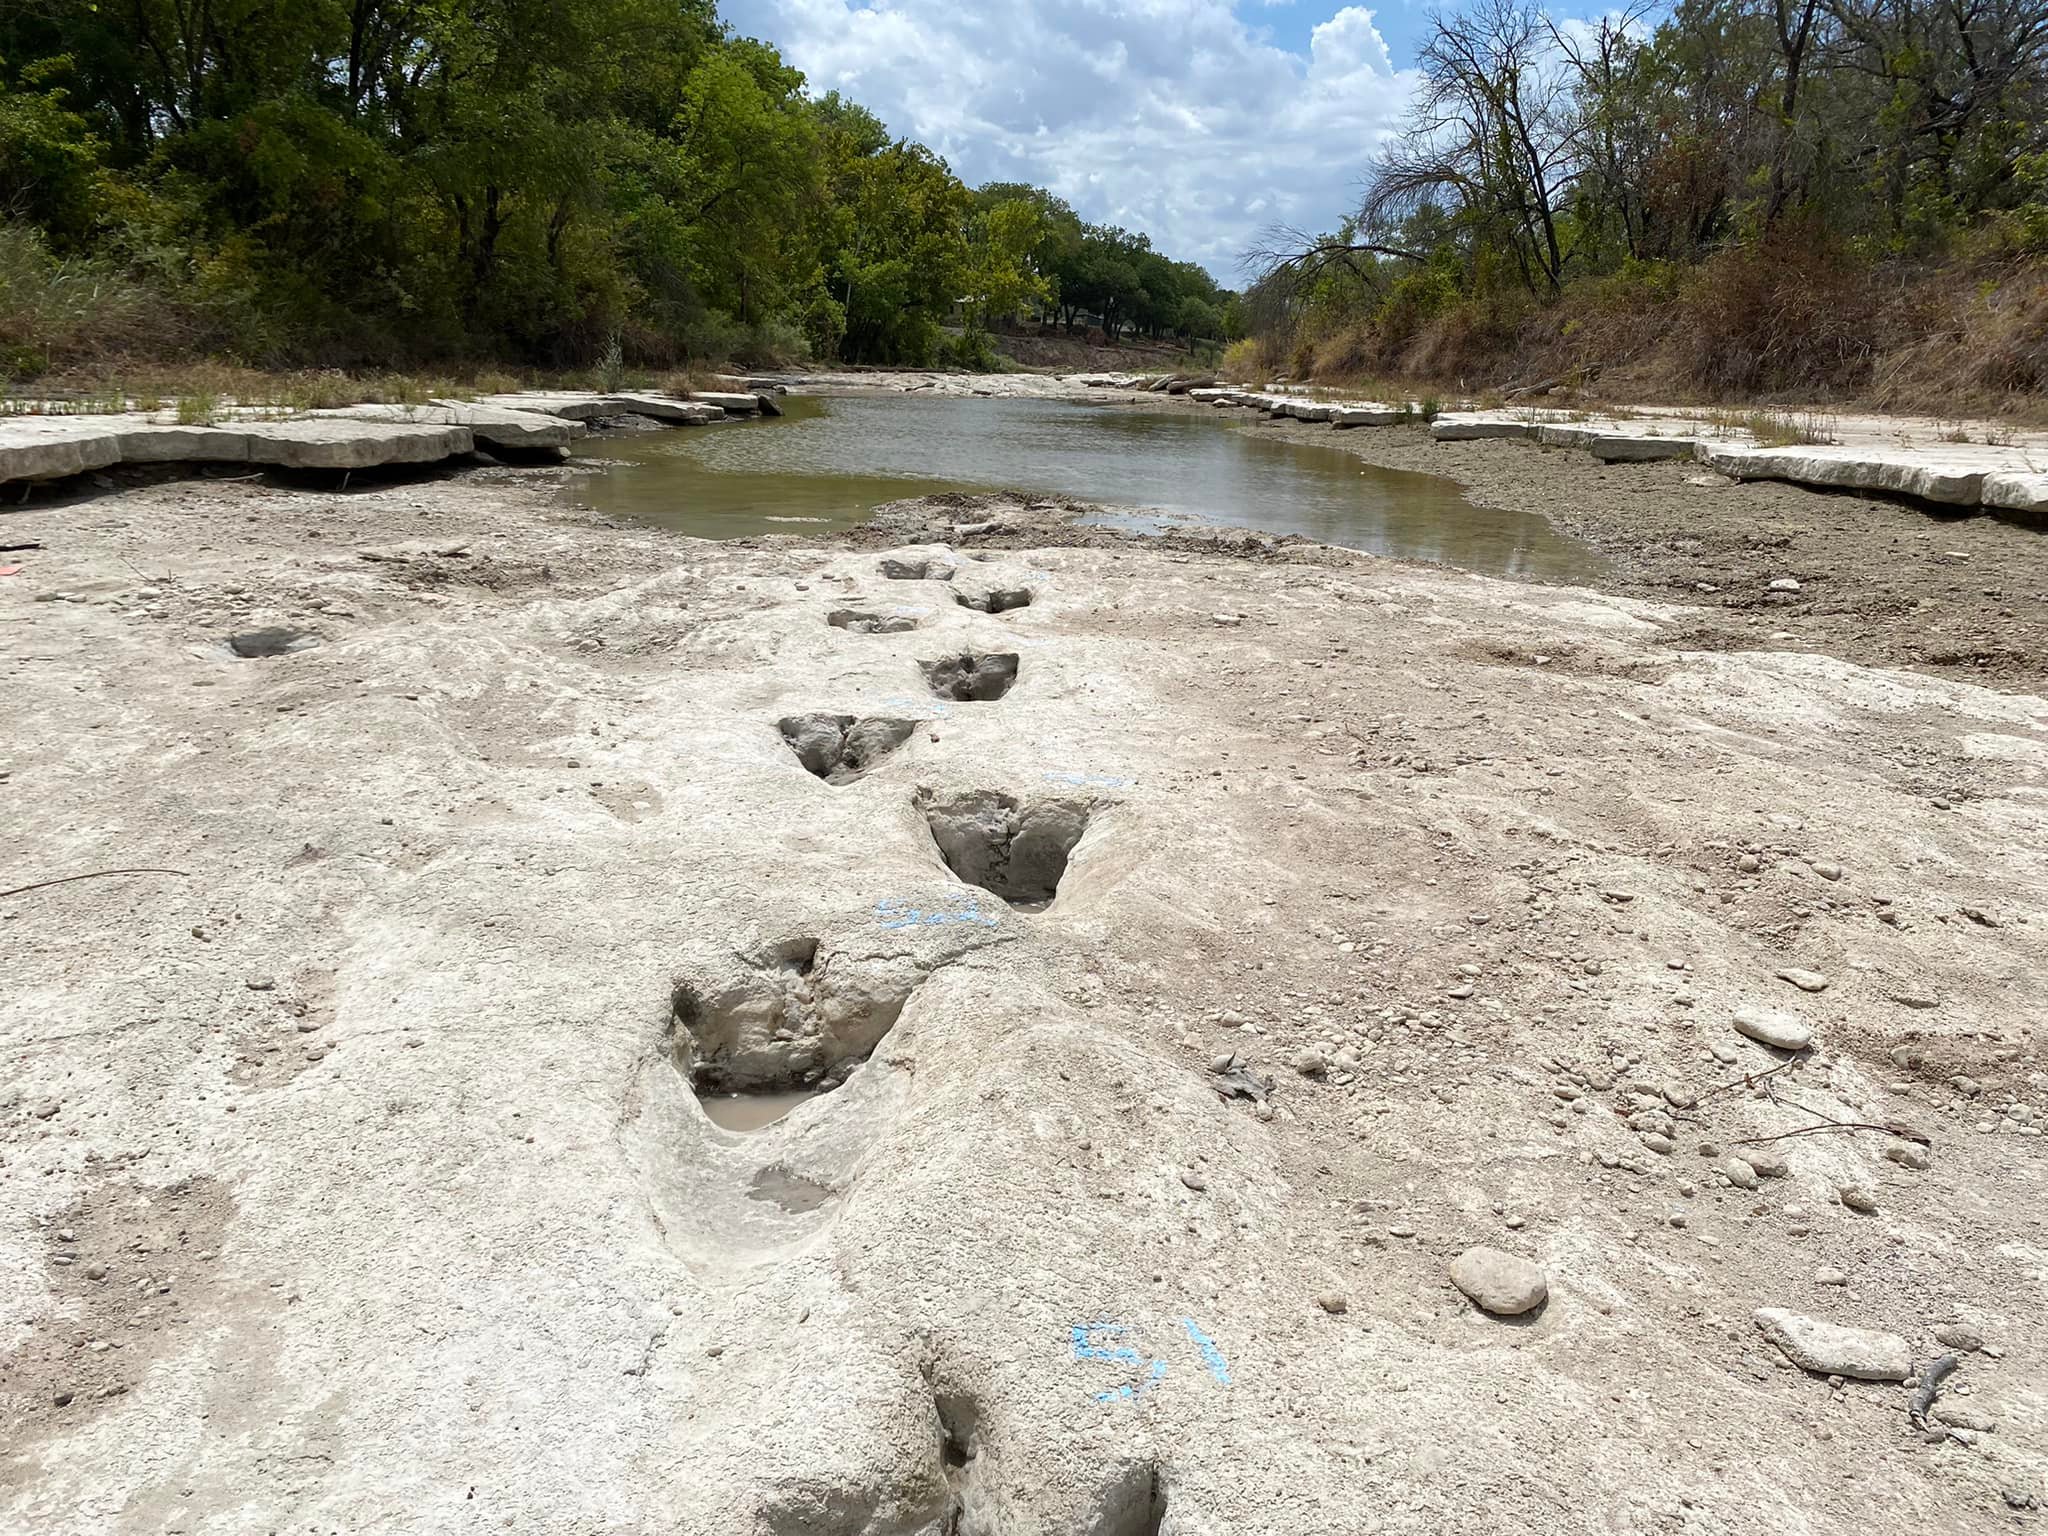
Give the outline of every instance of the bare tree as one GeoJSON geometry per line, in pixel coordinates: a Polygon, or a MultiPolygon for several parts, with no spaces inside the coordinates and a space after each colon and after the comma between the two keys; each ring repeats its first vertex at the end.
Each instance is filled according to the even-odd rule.
{"type": "Polygon", "coordinates": [[[1765,214],[1766,226],[1780,218],[1793,193],[1792,159],[1797,149],[1800,92],[1813,42],[1816,18],[1822,15],[1820,0],[1768,0],[1781,66],[1780,122],[1778,141],[1772,160],[1769,198],[1765,214]]]}
{"type": "Polygon", "coordinates": [[[1368,220],[1392,220],[1427,201],[1437,201],[1506,232],[1525,284],[1532,292],[1559,288],[1570,253],[1559,236],[1558,213],[1580,169],[1580,119],[1570,106],[1569,72],[1555,55],[1553,34],[1543,14],[1526,0],[1483,0],[1456,15],[1435,11],[1418,59],[1422,80],[1406,130],[1374,160],[1360,213],[1368,220]]]}
{"type": "Polygon", "coordinates": [[[1396,235],[1367,225],[1354,216],[1336,234],[1317,236],[1290,226],[1272,226],[1260,232],[1256,242],[1239,257],[1242,268],[1269,276],[1285,276],[1293,283],[1305,285],[1330,272],[1342,272],[1370,289],[1378,276],[1377,257],[1421,264],[1428,259],[1425,253],[1392,243],[1396,235]]]}
{"type": "Polygon", "coordinates": [[[1603,16],[1589,37],[1548,23],[1552,45],[1575,75],[1573,109],[1577,116],[1575,139],[1582,155],[1581,184],[1589,182],[1597,205],[1610,209],[1619,220],[1626,250],[1632,258],[1644,255],[1648,220],[1643,193],[1648,157],[1656,139],[1639,118],[1646,105],[1632,99],[1629,65],[1639,47],[1638,34],[1650,0],[1636,0],[1620,13],[1603,16]]]}

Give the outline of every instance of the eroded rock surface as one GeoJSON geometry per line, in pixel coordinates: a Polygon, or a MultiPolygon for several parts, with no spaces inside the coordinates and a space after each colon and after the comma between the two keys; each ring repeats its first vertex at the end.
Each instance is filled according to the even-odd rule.
{"type": "MultiPolygon", "coordinates": [[[[1946,1532],[2010,1520],[2005,1490],[2040,1487],[2042,1005],[2048,703],[1806,653],[1691,649],[1689,610],[1262,543],[1146,547],[1010,511],[971,548],[702,544],[568,514],[542,483],[496,469],[452,483],[322,495],[252,483],[153,486],[6,516],[41,552],[0,589],[11,669],[0,762],[15,886],[92,875],[0,898],[0,1530],[694,1535],[1313,1536],[1454,1531],[1946,1532]],[[1997,1410],[1983,1443],[1922,1443],[1900,1383],[1814,1380],[1751,1317],[1782,1304],[1935,1353],[1935,1329],[1976,1342],[1944,1401],[1997,1410]],[[992,620],[946,601],[912,640],[831,628],[832,608],[882,613],[906,593],[878,564],[988,554],[973,583],[1035,592],[1016,629],[1027,682],[993,704],[933,695],[915,661],[977,653],[992,620]],[[916,720],[902,755],[839,787],[796,771],[784,719],[916,720]],[[1475,1246],[1540,1257],[1549,1299],[1516,1326],[1472,1312],[1445,1267],[1475,1246]],[[745,1136],[711,1123],[699,1094],[827,1089],[745,1136]],[[1728,1027],[1762,998],[1797,1007],[1815,1043],[1792,1058],[1728,1027]],[[1018,910],[1044,805],[1053,845],[1090,809],[1043,910],[1018,910]],[[234,660],[224,635],[316,624],[325,644],[277,663],[234,660]],[[1775,978],[1792,961],[1831,978],[1812,994],[1775,978]]],[[[1818,1367],[1897,1367],[1897,1347],[1825,1355],[1785,1324],[1818,1367]]]]}

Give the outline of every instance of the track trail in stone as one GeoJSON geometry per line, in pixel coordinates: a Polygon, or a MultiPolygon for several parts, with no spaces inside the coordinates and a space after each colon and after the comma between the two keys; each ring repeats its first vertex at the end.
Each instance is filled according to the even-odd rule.
{"type": "Polygon", "coordinates": [[[1673,644],[1688,610],[1227,538],[1208,548],[1070,547],[1016,504],[933,502],[896,542],[703,544],[568,516],[523,479],[489,475],[340,497],[166,485],[14,518],[47,548],[36,588],[0,591],[13,728],[3,753],[16,885],[90,869],[183,869],[39,889],[1,903],[0,1529],[235,1535],[265,1529],[686,1533],[691,1536],[1351,1536],[1356,1532],[1972,1532],[2024,1528],[2048,1470],[2041,975],[2048,941],[2048,701],[1798,653],[1701,654],[1673,644]],[[1795,1367],[1760,1310],[1895,1336],[1915,1367],[1960,1352],[1927,1430],[1905,1383],[1828,1380],[1795,1367]],[[1477,1246],[1541,1267],[1548,1299],[1521,1324],[1479,1312],[1451,1272],[1477,1246]],[[698,1095],[821,1090],[758,1132],[723,1129],[698,1095]],[[1002,698],[941,697],[925,662],[1014,655],[1002,698]],[[282,626],[312,647],[238,660],[224,637],[282,626]],[[886,752],[846,748],[864,721],[912,724],[886,752]],[[1030,590],[1001,613],[952,596],[1030,590]]]}

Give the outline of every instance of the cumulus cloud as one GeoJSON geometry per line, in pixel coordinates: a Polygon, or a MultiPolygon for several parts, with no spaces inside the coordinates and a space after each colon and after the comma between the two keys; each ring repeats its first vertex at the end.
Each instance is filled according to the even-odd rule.
{"type": "Polygon", "coordinates": [[[735,0],[723,9],[736,29],[774,41],[820,93],[835,88],[879,113],[894,131],[930,144],[967,181],[1022,180],[1050,187],[1090,220],[1145,230],[1169,254],[1202,262],[1224,281],[1237,281],[1237,258],[1263,226],[1278,223],[1323,229],[1350,207],[1361,163],[1399,118],[1413,82],[1394,66],[1369,9],[1349,5],[1312,28],[1306,53],[1283,48],[1221,0],[735,0]]]}

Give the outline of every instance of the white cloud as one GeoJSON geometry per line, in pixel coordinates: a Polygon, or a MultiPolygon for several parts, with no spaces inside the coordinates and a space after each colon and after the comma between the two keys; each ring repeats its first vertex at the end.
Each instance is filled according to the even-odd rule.
{"type": "Polygon", "coordinates": [[[1141,229],[1175,258],[1199,260],[1226,282],[1238,282],[1237,258],[1266,224],[1332,227],[1354,201],[1356,177],[1367,155],[1401,115],[1412,81],[1395,70],[1369,9],[1348,6],[1312,29],[1308,54],[1290,52],[1239,19],[1226,0],[786,0],[734,0],[723,9],[736,29],[774,41],[820,93],[835,88],[879,113],[894,131],[930,144],[968,181],[1023,180],[1050,187],[1090,220],[1141,229]]]}

